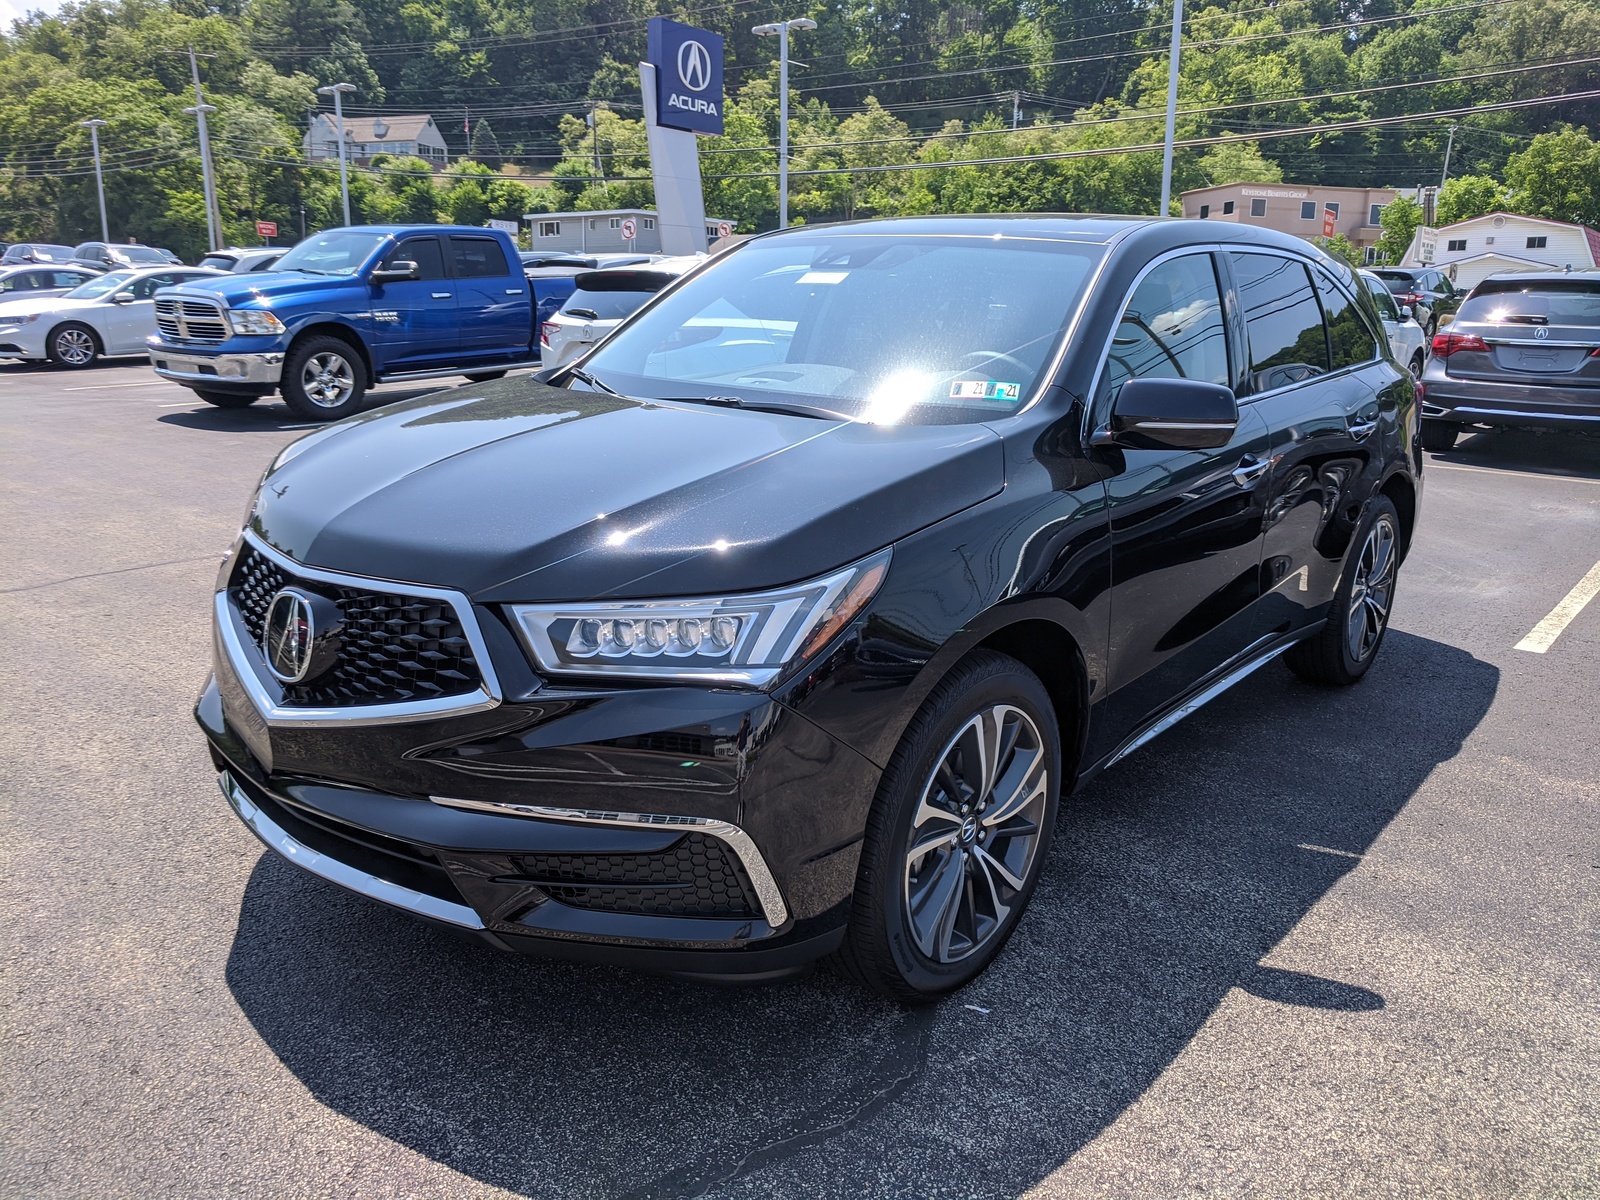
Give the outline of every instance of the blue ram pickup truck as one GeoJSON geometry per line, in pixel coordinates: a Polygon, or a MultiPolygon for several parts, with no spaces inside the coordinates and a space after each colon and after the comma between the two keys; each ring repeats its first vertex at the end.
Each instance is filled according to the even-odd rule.
{"type": "Polygon", "coordinates": [[[201,399],[223,408],[241,408],[277,390],[295,414],[309,420],[334,420],[358,411],[371,384],[458,375],[481,381],[539,361],[539,326],[572,290],[571,278],[527,279],[511,237],[497,230],[439,225],[350,227],[315,234],[287,252],[270,273],[218,276],[163,290],[154,301],[158,332],[147,341],[156,374],[193,390],[201,399]]]}

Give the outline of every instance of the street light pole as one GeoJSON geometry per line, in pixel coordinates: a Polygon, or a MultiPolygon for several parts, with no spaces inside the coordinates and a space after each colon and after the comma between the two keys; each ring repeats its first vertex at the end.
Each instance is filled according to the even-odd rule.
{"type": "Polygon", "coordinates": [[[345,134],[342,116],[342,94],[356,92],[356,87],[349,83],[338,83],[316,89],[319,94],[333,97],[337,132],[344,225],[348,226],[352,224],[349,198],[345,134]]]}
{"type": "Polygon", "coordinates": [[[1168,215],[1170,206],[1175,133],[1175,122],[1177,101],[1183,10],[1183,0],[1174,0],[1174,12],[1169,60],[1169,75],[1163,156],[1161,196],[1158,216],[1164,217],[1168,215]]]}
{"type": "Polygon", "coordinates": [[[817,29],[816,22],[808,18],[798,18],[790,20],[754,26],[751,32],[758,36],[780,36],[780,111],[779,150],[779,228],[786,228],[788,224],[788,167],[789,163],[788,112],[789,97],[788,76],[790,30],[808,31],[817,29]]]}
{"type": "Polygon", "coordinates": [[[102,238],[102,242],[110,243],[102,171],[101,158],[98,140],[98,129],[109,124],[105,120],[96,118],[79,122],[80,126],[90,129],[91,134],[102,238]]]}
{"type": "Polygon", "coordinates": [[[197,57],[192,45],[188,50],[196,99],[196,105],[183,111],[196,116],[202,163],[203,190],[207,213],[208,239],[209,248],[214,250],[220,248],[221,223],[211,156],[206,115],[218,110],[204,102],[198,70],[197,57]]]}

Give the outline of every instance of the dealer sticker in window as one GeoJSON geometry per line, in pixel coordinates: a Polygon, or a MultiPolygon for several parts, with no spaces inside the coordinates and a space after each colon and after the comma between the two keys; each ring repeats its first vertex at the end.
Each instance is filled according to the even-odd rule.
{"type": "Polygon", "coordinates": [[[989,380],[956,380],[951,382],[949,393],[950,399],[988,400],[1015,403],[1020,400],[1020,383],[989,380]]]}

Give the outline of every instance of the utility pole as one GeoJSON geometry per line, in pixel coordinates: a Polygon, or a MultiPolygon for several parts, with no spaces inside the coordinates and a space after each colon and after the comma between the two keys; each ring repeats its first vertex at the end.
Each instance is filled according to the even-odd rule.
{"type": "Polygon", "coordinates": [[[1021,116],[1020,90],[1012,90],[1012,128],[1014,131],[1019,127],[1021,116]]]}
{"type": "Polygon", "coordinates": [[[758,36],[780,36],[780,118],[779,175],[779,229],[788,227],[788,170],[789,162],[788,117],[789,94],[788,77],[790,30],[808,31],[817,29],[817,23],[807,17],[753,26],[752,33],[758,36]]]}
{"type": "Polygon", "coordinates": [[[339,157],[340,178],[343,212],[343,222],[345,226],[352,225],[348,185],[347,162],[347,149],[342,114],[342,95],[358,90],[353,84],[342,82],[316,89],[319,95],[327,95],[333,97],[339,157]]]}
{"type": "Polygon", "coordinates": [[[608,194],[608,188],[603,171],[598,136],[598,126],[597,113],[598,101],[587,101],[586,122],[591,129],[592,137],[592,152],[595,176],[604,191],[608,194]]]}
{"type": "Polygon", "coordinates": [[[105,120],[96,118],[79,122],[80,126],[90,129],[91,134],[102,238],[103,242],[110,243],[102,171],[100,149],[98,139],[98,129],[109,124],[105,120]]]}
{"type": "Polygon", "coordinates": [[[1448,177],[1450,161],[1453,148],[1453,141],[1459,126],[1452,124],[1449,128],[1449,134],[1443,168],[1441,175],[1440,186],[1441,191],[1448,177]]]}
{"type": "Polygon", "coordinates": [[[1159,216],[1164,217],[1168,215],[1170,206],[1175,133],[1175,124],[1180,63],[1181,36],[1183,13],[1183,0],[1174,0],[1174,11],[1169,62],[1169,75],[1163,155],[1162,183],[1159,216]]]}
{"type": "Polygon", "coordinates": [[[215,250],[221,247],[221,222],[213,169],[206,116],[216,111],[215,107],[206,104],[203,97],[198,69],[196,52],[191,44],[188,51],[196,100],[195,108],[183,110],[196,116],[202,163],[203,185],[207,215],[209,249],[215,250]]]}

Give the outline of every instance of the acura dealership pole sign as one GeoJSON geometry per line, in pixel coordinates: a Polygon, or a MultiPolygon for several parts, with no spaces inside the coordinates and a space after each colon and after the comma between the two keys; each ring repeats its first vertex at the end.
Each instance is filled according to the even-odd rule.
{"type": "Polygon", "coordinates": [[[655,68],[657,87],[656,120],[660,126],[706,135],[721,135],[724,130],[723,106],[723,36],[657,16],[648,23],[648,60],[655,68]]]}

